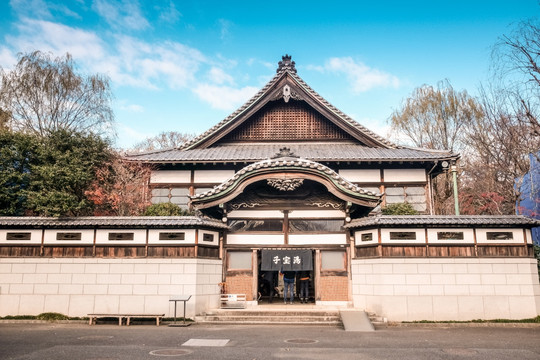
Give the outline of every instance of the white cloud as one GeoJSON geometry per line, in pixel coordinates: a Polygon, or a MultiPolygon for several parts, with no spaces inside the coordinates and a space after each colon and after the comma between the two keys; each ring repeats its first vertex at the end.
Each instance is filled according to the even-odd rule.
{"type": "Polygon", "coordinates": [[[308,66],[309,69],[322,72],[340,73],[346,75],[346,76],[351,84],[354,92],[358,93],[367,91],[373,88],[380,87],[391,87],[395,88],[399,87],[400,83],[399,79],[395,76],[386,72],[376,69],[370,67],[361,62],[356,62],[350,57],[344,57],[340,58],[331,58],[326,62],[324,66],[308,66]]]}
{"type": "Polygon", "coordinates": [[[212,67],[209,72],[208,76],[210,81],[211,81],[217,84],[223,84],[225,83],[234,84],[234,80],[232,76],[226,73],[223,69],[215,67],[212,67]]]}
{"type": "Polygon", "coordinates": [[[94,33],[60,24],[42,20],[23,19],[17,26],[19,32],[19,36],[6,36],[7,43],[11,45],[17,52],[29,52],[38,49],[42,51],[49,52],[59,55],[69,52],[74,58],[82,59],[86,61],[98,59],[104,56],[103,44],[100,38],[94,33]]]}
{"type": "Polygon", "coordinates": [[[218,23],[220,27],[220,39],[222,40],[226,39],[229,35],[230,33],[230,29],[233,23],[225,19],[220,19],[219,18],[218,23]]]}
{"type": "Polygon", "coordinates": [[[170,23],[175,23],[179,20],[182,15],[176,8],[175,4],[171,1],[170,1],[168,5],[169,6],[160,7],[156,5],[155,8],[160,11],[159,19],[165,22],[170,23]]]}
{"type": "Polygon", "coordinates": [[[1,47],[0,50],[0,67],[1,67],[5,70],[10,70],[15,66],[17,62],[17,58],[15,54],[12,51],[5,47],[1,47]]]}
{"type": "Polygon", "coordinates": [[[43,19],[51,19],[52,15],[49,10],[47,3],[43,0],[11,0],[10,3],[11,8],[21,17],[25,17],[43,19]]]}
{"type": "Polygon", "coordinates": [[[114,28],[122,28],[136,30],[142,30],[150,26],[149,22],[143,16],[138,2],[131,0],[95,0],[93,4],[93,9],[109,23],[114,28]]]}
{"type": "Polygon", "coordinates": [[[128,100],[120,100],[116,103],[118,103],[118,109],[126,111],[136,113],[140,113],[144,112],[144,107],[140,105],[136,104],[130,104],[129,105],[128,100]]]}
{"type": "Polygon", "coordinates": [[[228,86],[222,86],[207,84],[199,84],[193,91],[204,101],[210,104],[211,107],[223,110],[232,110],[247,100],[256,93],[258,89],[254,87],[248,86],[238,89],[228,86]]]}

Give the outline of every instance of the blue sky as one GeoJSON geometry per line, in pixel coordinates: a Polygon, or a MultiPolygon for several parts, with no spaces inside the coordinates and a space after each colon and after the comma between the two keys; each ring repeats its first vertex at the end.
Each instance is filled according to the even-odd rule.
{"type": "Polygon", "coordinates": [[[491,48],[503,34],[508,34],[516,22],[539,15],[540,5],[534,0],[497,1],[323,1],[260,2],[256,1],[94,0],[5,0],[0,2],[0,64],[5,70],[14,67],[17,53],[39,50],[60,54],[71,53],[83,73],[106,73],[111,80],[115,97],[114,106],[117,134],[116,147],[127,148],[149,136],[165,131],[201,133],[226,117],[271,79],[282,55],[291,54],[301,77],[313,88],[334,105],[364,125],[382,135],[386,134],[388,117],[415,88],[424,84],[434,85],[440,80],[449,79],[455,88],[475,94],[480,83],[488,78],[491,48]]]}

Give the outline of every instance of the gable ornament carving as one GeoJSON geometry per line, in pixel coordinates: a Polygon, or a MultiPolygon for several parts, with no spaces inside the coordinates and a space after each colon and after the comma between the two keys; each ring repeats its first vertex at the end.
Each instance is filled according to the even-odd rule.
{"type": "Polygon", "coordinates": [[[303,184],[304,179],[296,179],[292,178],[294,179],[267,179],[267,184],[281,191],[293,191],[295,190],[303,184]]]}

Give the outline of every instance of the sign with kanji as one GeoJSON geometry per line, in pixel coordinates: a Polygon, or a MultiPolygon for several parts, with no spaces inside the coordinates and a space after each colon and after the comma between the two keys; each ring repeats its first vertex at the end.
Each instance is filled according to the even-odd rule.
{"type": "Polygon", "coordinates": [[[313,261],[312,250],[279,250],[263,249],[261,252],[261,271],[301,271],[303,270],[308,271],[313,270],[313,261]]]}

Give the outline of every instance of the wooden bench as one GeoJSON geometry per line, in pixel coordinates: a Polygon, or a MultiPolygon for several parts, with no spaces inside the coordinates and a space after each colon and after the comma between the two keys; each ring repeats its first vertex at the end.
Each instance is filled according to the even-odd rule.
{"type": "Polygon", "coordinates": [[[122,327],[123,320],[125,317],[126,321],[126,325],[129,326],[132,318],[156,318],[156,326],[159,326],[160,323],[165,314],[88,314],[89,320],[89,325],[95,325],[98,318],[118,318],[118,325],[122,327]]]}
{"type": "Polygon", "coordinates": [[[221,308],[238,308],[238,309],[247,307],[246,306],[246,295],[244,294],[221,294],[221,298],[220,302],[221,304],[221,308]]]}

